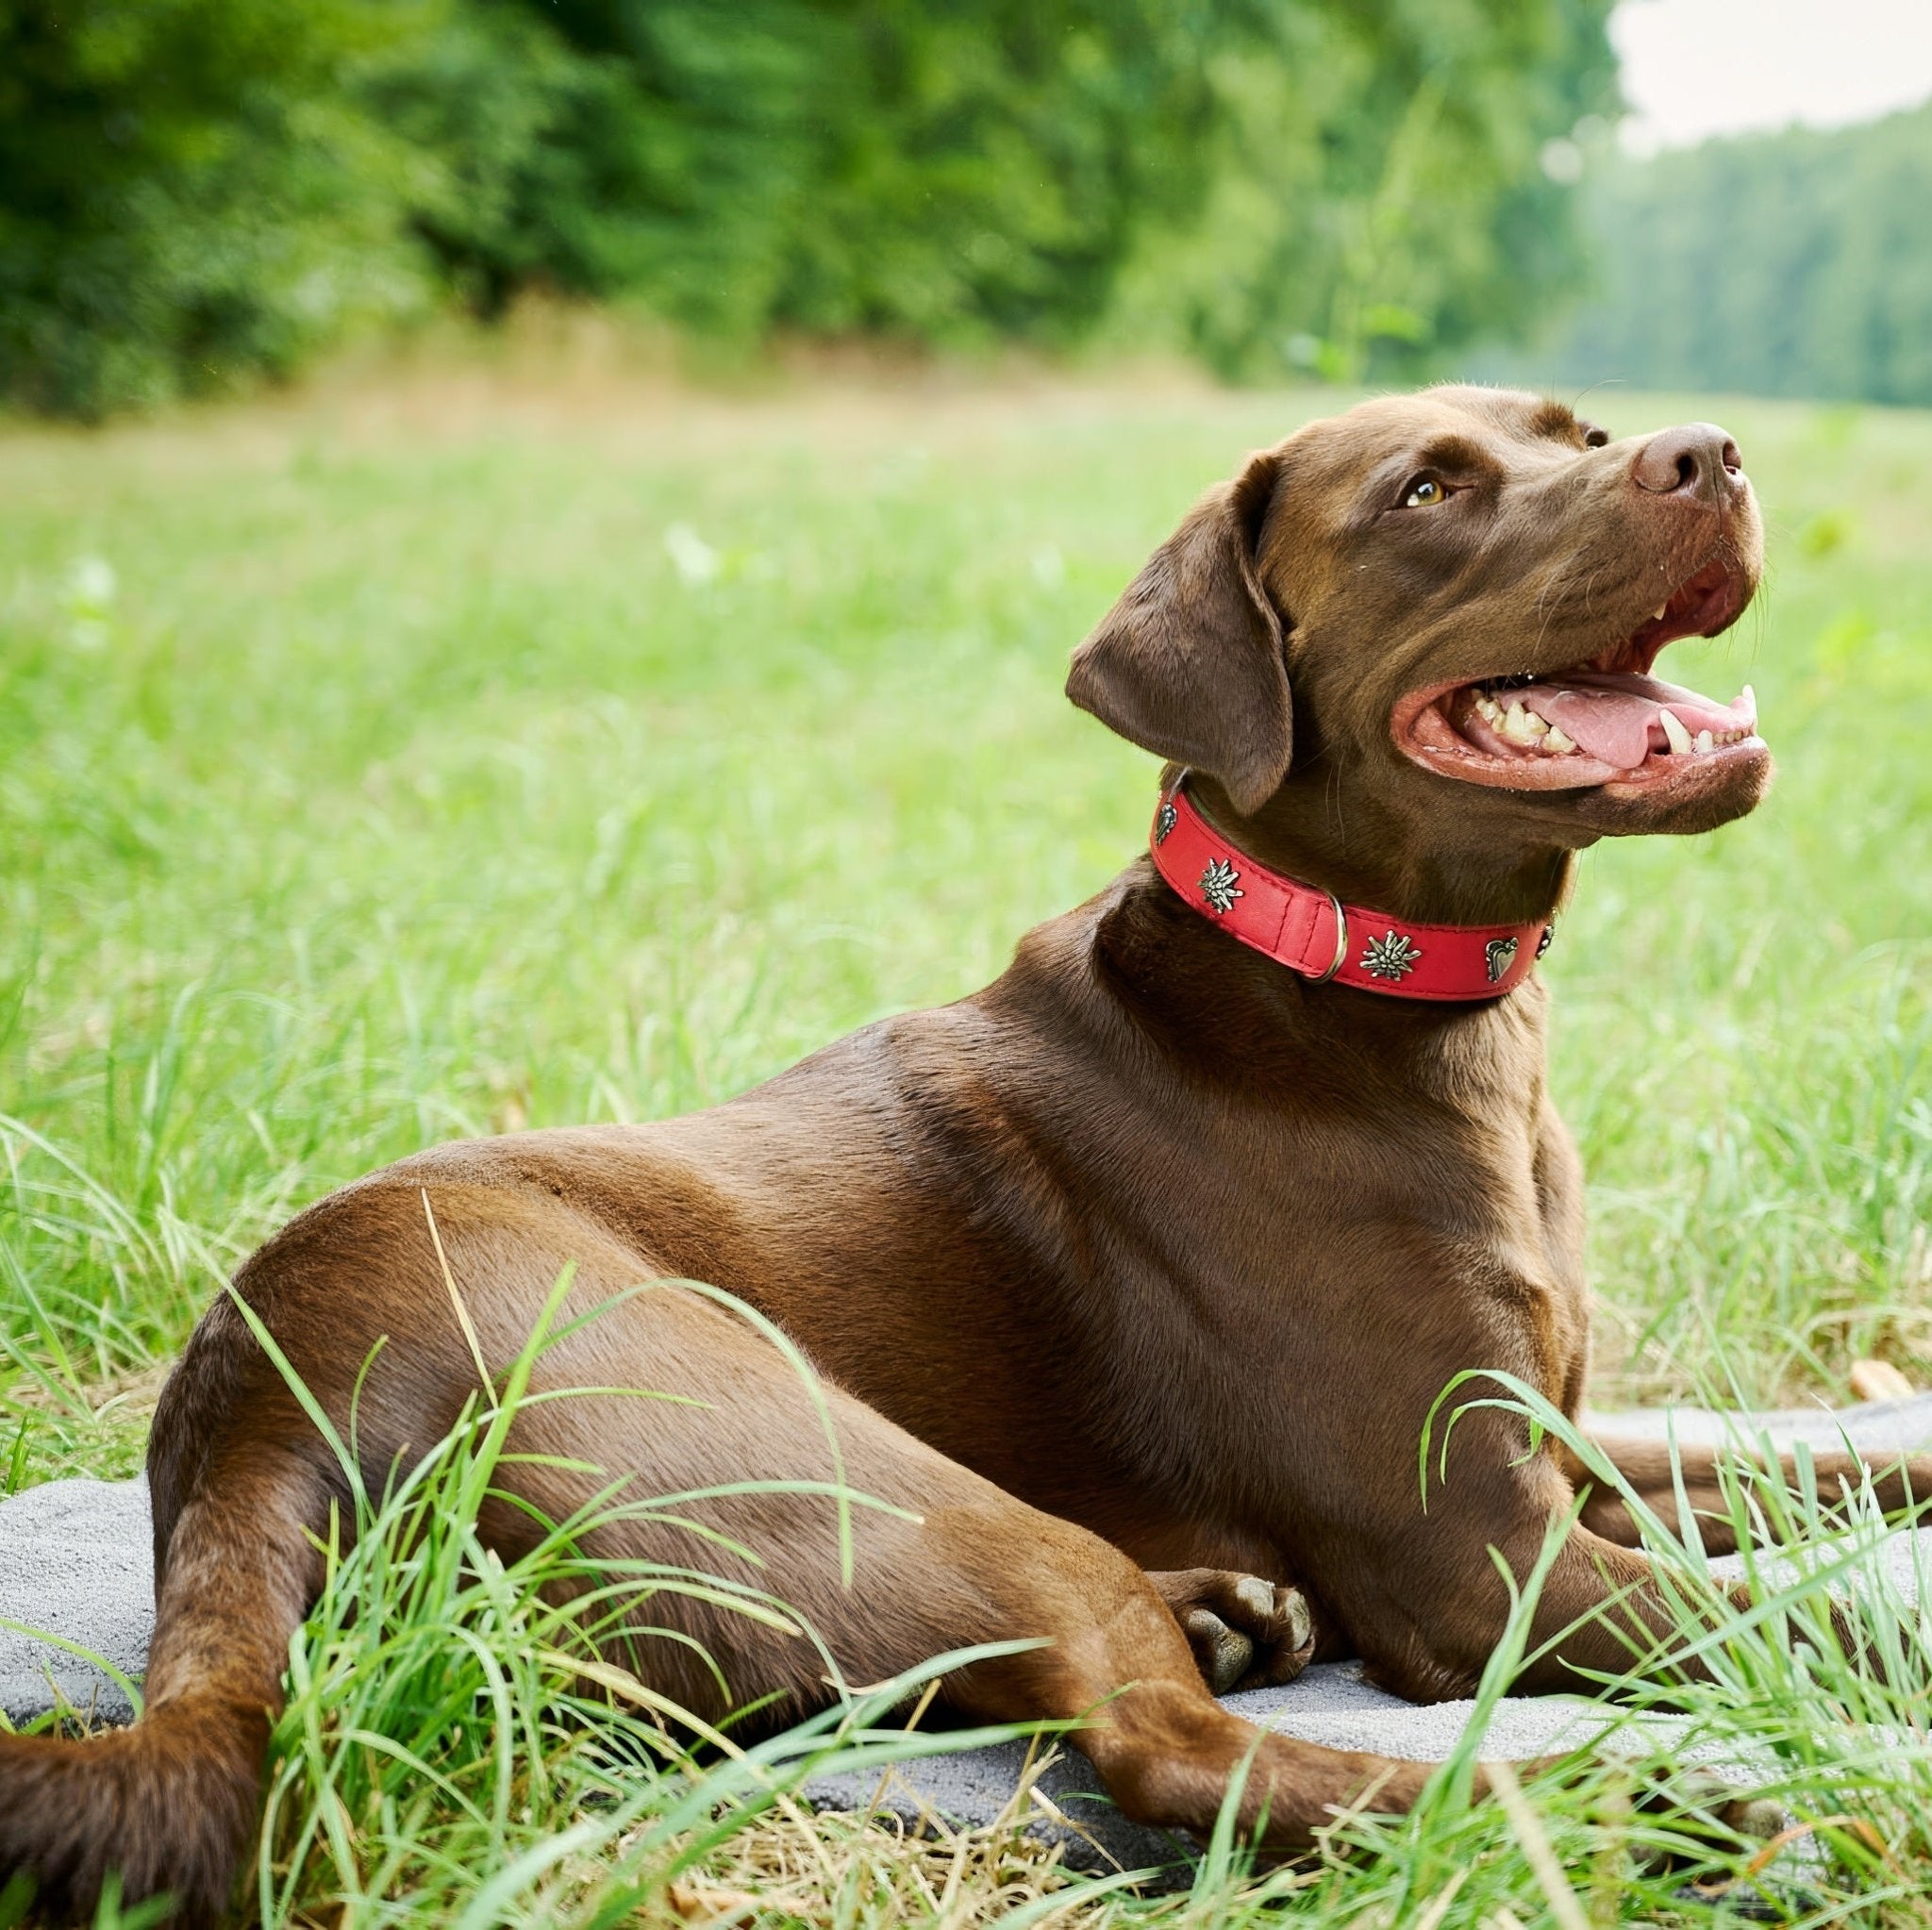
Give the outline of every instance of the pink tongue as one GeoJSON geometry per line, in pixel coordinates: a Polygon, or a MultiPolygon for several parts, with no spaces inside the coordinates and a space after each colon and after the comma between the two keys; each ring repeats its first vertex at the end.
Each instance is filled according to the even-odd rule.
{"type": "Polygon", "coordinates": [[[1649,749],[1651,727],[1657,720],[1659,707],[1655,700],[1628,691],[1606,689],[1537,686],[1510,695],[1569,735],[1583,752],[1619,769],[1630,769],[1641,763],[1649,749]]]}
{"type": "Polygon", "coordinates": [[[1659,711],[1667,706],[1692,739],[1705,728],[1715,734],[1756,728],[1755,707],[1743,696],[1724,705],[1694,691],[1652,678],[1624,674],[1582,674],[1563,684],[1537,685],[1510,693],[1505,702],[1519,702],[1571,737],[1584,753],[1622,770],[1639,766],[1654,744],[1661,750],[1665,742],[1659,711]]]}

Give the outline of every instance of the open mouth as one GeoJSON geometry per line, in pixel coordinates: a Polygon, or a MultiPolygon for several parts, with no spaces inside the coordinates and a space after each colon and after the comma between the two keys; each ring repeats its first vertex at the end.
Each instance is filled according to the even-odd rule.
{"type": "Polygon", "coordinates": [[[1399,747],[1424,767],[1466,781],[1519,790],[1560,790],[1605,784],[1657,786],[1761,755],[1769,748],[1757,734],[1757,703],[1749,684],[1727,704],[1653,677],[1649,671],[1665,644],[1687,635],[1713,635],[1732,623],[1749,599],[1751,586],[1727,564],[1717,560],[1693,574],[1639,629],[1594,657],[1560,669],[1502,674],[1413,691],[1396,705],[1391,724],[1399,747]]]}

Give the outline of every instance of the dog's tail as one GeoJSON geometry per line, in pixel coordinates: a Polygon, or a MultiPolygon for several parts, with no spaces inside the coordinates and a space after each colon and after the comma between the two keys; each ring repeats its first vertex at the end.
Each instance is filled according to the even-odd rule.
{"type": "Polygon", "coordinates": [[[225,1913],[258,1816],[266,1743],[280,1705],[289,1647],[320,1582],[320,1560],[308,1533],[326,1512],[326,1491],[313,1466],[292,1448],[263,1446],[247,1456],[248,1466],[222,1465],[218,1501],[207,1470],[166,1530],[158,1533],[158,1599],[144,1712],[134,1726],[81,1740],[0,1734],[0,1893],[20,1875],[33,1882],[37,1915],[47,1921],[91,1919],[108,1873],[117,1872],[125,1900],[168,1893],[183,1922],[206,1924],[225,1913]]]}

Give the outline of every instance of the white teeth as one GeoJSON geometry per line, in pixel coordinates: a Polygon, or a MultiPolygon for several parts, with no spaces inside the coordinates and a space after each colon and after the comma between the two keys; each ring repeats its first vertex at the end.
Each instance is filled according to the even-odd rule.
{"type": "Polygon", "coordinates": [[[1690,754],[1694,740],[1680,720],[1668,708],[1660,708],[1658,714],[1660,723],[1665,734],[1670,751],[1676,755],[1690,754]]]}
{"type": "Polygon", "coordinates": [[[1655,611],[1652,621],[1661,621],[1667,613],[1668,604],[1661,606],[1655,611]]]}
{"type": "Polygon", "coordinates": [[[1577,747],[1574,741],[1558,726],[1552,725],[1542,742],[1546,749],[1558,754],[1568,754],[1574,752],[1577,747]]]}
{"type": "Polygon", "coordinates": [[[1694,750],[1700,754],[1709,754],[1714,748],[1714,734],[1707,728],[1699,731],[1694,741],[1694,750]]]}
{"type": "Polygon", "coordinates": [[[1478,696],[1474,707],[1479,715],[1493,727],[1499,727],[1503,721],[1504,714],[1500,706],[1488,696],[1478,696]]]}
{"type": "Polygon", "coordinates": [[[1740,700],[1755,723],[1757,715],[1757,702],[1753,687],[1747,684],[1741,690],[1740,700]]]}
{"type": "Polygon", "coordinates": [[[1525,709],[1520,703],[1511,703],[1499,728],[1501,735],[1514,742],[1527,746],[1533,744],[1547,734],[1550,726],[1539,714],[1525,709]]]}

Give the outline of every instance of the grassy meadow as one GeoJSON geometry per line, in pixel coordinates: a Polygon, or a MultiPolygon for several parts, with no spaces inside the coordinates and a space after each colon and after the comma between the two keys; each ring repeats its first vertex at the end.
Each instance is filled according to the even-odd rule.
{"type": "MultiPolygon", "coordinates": [[[[706,396],[620,370],[475,365],[98,432],[0,430],[0,1492],[61,1474],[131,1472],[162,1371],[226,1270],[295,1206],[431,1140],[525,1125],[649,1118],[716,1102],[877,1014],[957,997],[999,971],[1023,929],[1096,890],[1140,848],[1155,771],[1060,697],[1065,655],[1202,487],[1334,396],[1208,391],[1179,383],[836,379],[706,396]]],[[[1557,996],[1554,1081],[1591,1172],[1601,1406],[1699,1393],[1758,1404],[1844,1396],[1848,1363],[1876,1354],[1932,1382],[1932,416],[1598,392],[1590,408],[1617,433],[1708,414],[1737,434],[1769,514],[1772,571],[1757,609],[1726,639],[1674,648],[1665,674],[1724,696],[1752,680],[1782,774],[1765,808],[1708,840],[1599,845],[1546,967],[1557,996]]],[[[1366,1851],[1259,1887],[1217,1865],[1180,1901],[1088,1894],[1005,1838],[908,1849],[884,1830],[760,1814],[719,1835],[703,1805],[656,1837],[562,1772],[532,1783],[481,1742],[463,1775],[504,1778],[501,1805],[431,1801],[418,1830],[366,1789],[368,1844],[281,1849],[258,1904],[272,1921],[753,1921],[756,1892],[770,1921],[851,1923],[1173,1917],[1230,1924],[1274,1911],[1439,1924],[1711,1918],[1721,1900],[1614,1863],[1633,1826],[1601,1782],[1532,1808],[1527,1827],[1575,1878],[1566,1915],[1518,1822],[1490,1805],[1362,1835],[1366,1851]],[[708,1892],[675,1891],[660,1849],[704,1831],[708,1892]],[[577,1866],[620,1839],[630,1890],[577,1866]],[[528,1854],[526,1887],[484,1878],[528,1854]]],[[[1829,1679],[1776,1622],[1739,1636],[1739,1666],[1691,1711],[1721,1739],[1768,1739],[1800,1819],[1857,1811],[1777,1905],[1793,1922],[1923,1922],[1932,1774],[1854,1740],[1845,1715],[1923,1727],[1928,1677],[1922,1651],[1886,1687],[1829,1679]]],[[[358,1571],[307,1651],[315,1681],[369,1634],[341,1605],[376,1583],[358,1571]]],[[[323,1814],[334,1784],[289,1741],[288,1813],[323,1814]]],[[[329,1700],[297,1692],[312,1741],[329,1700]]]]}

